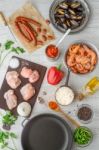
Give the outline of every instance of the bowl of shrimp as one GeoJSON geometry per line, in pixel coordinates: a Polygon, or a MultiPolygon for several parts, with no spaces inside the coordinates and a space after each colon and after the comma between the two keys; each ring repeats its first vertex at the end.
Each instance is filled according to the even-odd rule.
{"type": "Polygon", "coordinates": [[[67,66],[69,70],[76,74],[86,74],[91,72],[95,69],[97,64],[98,64],[98,59],[99,53],[97,48],[96,47],[96,46],[89,42],[83,41],[78,41],[74,42],[74,43],[70,45],[65,54],[64,60],[65,64],[65,66],[67,66]]]}

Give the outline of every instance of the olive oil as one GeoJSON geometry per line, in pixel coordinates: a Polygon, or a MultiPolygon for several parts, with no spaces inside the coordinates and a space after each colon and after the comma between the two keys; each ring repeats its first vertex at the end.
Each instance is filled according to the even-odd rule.
{"type": "Polygon", "coordinates": [[[99,77],[93,77],[85,86],[86,93],[87,92],[91,94],[93,94],[97,92],[98,89],[99,91],[99,77]]]}

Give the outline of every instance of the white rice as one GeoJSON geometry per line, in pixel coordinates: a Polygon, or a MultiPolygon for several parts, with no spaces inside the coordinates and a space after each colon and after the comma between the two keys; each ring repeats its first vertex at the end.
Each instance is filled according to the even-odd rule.
{"type": "Polygon", "coordinates": [[[56,92],[56,99],[59,104],[64,105],[69,105],[71,102],[72,104],[72,102],[74,99],[74,93],[71,88],[67,87],[63,87],[59,88],[56,92]]]}

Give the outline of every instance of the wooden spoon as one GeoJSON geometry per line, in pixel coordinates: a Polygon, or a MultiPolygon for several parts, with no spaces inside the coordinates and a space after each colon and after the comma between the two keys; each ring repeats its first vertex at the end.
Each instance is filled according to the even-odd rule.
{"type": "Polygon", "coordinates": [[[67,119],[78,128],[79,126],[80,128],[80,124],[70,116],[62,110],[56,102],[52,101],[50,101],[49,104],[50,109],[54,110],[55,111],[59,112],[67,119]],[[50,106],[53,105],[53,107],[50,106]]]}

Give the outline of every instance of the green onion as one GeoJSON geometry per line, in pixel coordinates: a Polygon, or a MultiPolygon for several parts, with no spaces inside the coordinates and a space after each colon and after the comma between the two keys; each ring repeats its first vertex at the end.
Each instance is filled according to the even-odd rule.
{"type": "Polygon", "coordinates": [[[92,135],[93,137],[92,133],[88,128],[84,127],[81,127],[77,128],[74,132],[73,138],[74,138],[75,143],[77,143],[79,145],[85,145],[89,144],[92,139],[92,135]]]}

